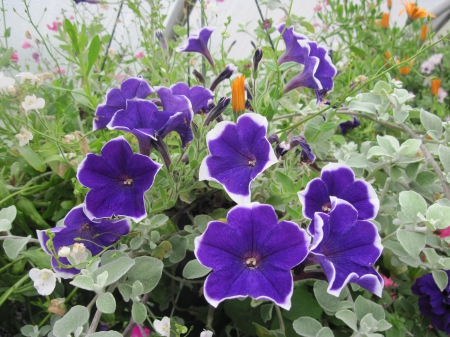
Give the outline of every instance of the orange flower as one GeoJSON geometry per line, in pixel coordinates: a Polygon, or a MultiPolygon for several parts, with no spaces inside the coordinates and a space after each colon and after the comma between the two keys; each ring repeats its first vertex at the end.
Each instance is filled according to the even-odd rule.
{"type": "MultiPolygon", "coordinates": [[[[399,71],[401,75],[408,75],[411,69],[411,67],[414,63],[413,59],[408,66],[399,68],[399,71]]],[[[402,62],[408,59],[408,57],[402,59],[402,62]]],[[[398,60],[396,60],[396,63],[398,64],[401,62],[398,60]]]]}
{"type": "Polygon", "coordinates": [[[410,1],[401,3],[406,7],[399,12],[399,16],[405,12],[406,11],[410,19],[415,20],[428,17],[429,16],[433,18],[437,17],[433,14],[428,13],[425,8],[420,8],[410,1]]]}
{"type": "Polygon", "coordinates": [[[385,29],[389,28],[389,17],[390,17],[389,13],[383,13],[382,18],[380,22],[381,27],[385,29]]]}
{"type": "Polygon", "coordinates": [[[387,0],[387,5],[388,9],[391,9],[392,5],[392,0],[387,0]]]}
{"type": "Polygon", "coordinates": [[[384,63],[386,64],[384,64],[386,68],[389,68],[390,66],[389,61],[391,57],[391,55],[387,50],[384,54],[385,56],[384,58],[386,62],[384,63]]]}
{"type": "Polygon", "coordinates": [[[439,79],[435,79],[431,81],[431,94],[433,95],[437,95],[440,87],[441,80],[439,79]]]}
{"type": "Polygon", "coordinates": [[[245,111],[245,76],[241,76],[237,77],[232,83],[231,88],[232,86],[232,108],[233,112],[237,113],[241,113],[245,111]]]}
{"type": "Polygon", "coordinates": [[[424,23],[421,29],[420,35],[419,36],[420,40],[425,41],[427,37],[428,30],[429,30],[427,25],[425,24],[424,23]]]}

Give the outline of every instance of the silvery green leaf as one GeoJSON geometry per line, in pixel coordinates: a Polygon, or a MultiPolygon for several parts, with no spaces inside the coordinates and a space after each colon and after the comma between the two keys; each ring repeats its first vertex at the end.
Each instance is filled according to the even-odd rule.
{"type": "Polygon", "coordinates": [[[368,300],[361,296],[357,296],[359,297],[355,300],[355,312],[358,319],[360,320],[368,314],[372,314],[373,318],[377,320],[385,319],[385,314],[384,310],[381,306],[377,304],[372,301],[368,300]]]}
{"type": "Polygon", "coordinates": [[[24,325],[20,330],[20,331],[24,336],[31,337],[38,337],[39,335],[39,328],[38,326],[28,325],[24,325]]]}
{"type": "Polygon", "coordinates": [[[151,226],[154,227],[159,227],[165,224],[169,219],[166,215],[160,214],[156,215],[151,219],[151,226]]]}
{"type": "Polygon", "coordinates": [[[381,136],[377,135],[377,141],[381,147],[385,149],[389,153],[394,153],[398,152],[400,146],[399,143],[398,139],[392,136],[387,135],[385,136],[381,136]]]}
{"type": "Polygon", "coordinates": [[[11,230],[12,226],[10,221],[6,219],[0,219],[0,232],[4,231],[8,231],[11,230]]]}
{"type": "Polygon", "coordinates": [[[269,304],[263,304],[260,309],[261,311],[261,316],[264,322],[266,322],[272,319],[272,313],[274,305],[275,304],[271,303],[269,304]]]}
{"type": "Polygon", "coordinates": [[[335,315],[338,319],[342,320],[345,324],[351,328],[352,330],[357,331],[357,318],[355,313],[349,310],[339,310],[335,315]]]}
{"type": "Polygon", "coordinates": [[[423,252],[425,255],[427,260],[433,268],[437,263],[438,263],[441,258],[441,256],[436,253],[435,249],[431,248],[425,248],[424,247],[423,252]]]}
{"type": "Polygon", "coordinates": [[[431,222],[436,228],[440,229],[444,229],[450,226],[450,207],[442,206],[439,204],[433,204],[427,209],[426,216],[427,220],[431,222]]]}
{"type": "Polygon", "coordinates": [[[392,156],[388,151],[383,148],[379,146],[375,146],[371,148],[370,148],[367,154],[367,158],[370,159],[371,157],[378,156],[384,156],[388,157],[393,158],[393,154],[392,156]]]}
{"type": "Polygon", "coordinates": [[[398,152],[400,156],[412,157],[416,154],[420,147],[421,141],[422,140],[416,139],[409,139],[402,143],[400,147],[399,152],[398,152]]]}
{"type": "Polygon", "coordinates": [[[427,209],[427,204],[423,197],[417,193],[413,191],[404,191],[399,194],[399,202],[401,206],[402,211],[405,217],[412,220],[416,218],[417,213],[425,214],[427,209]]]}
{"type": "Polygon", "coordinates": [[[102,313],[111,314],[115,312],[116,308],[116,302],[114,297],[111,293],[107,292],[102,294],[97,298],[96,303],[97,309],[101,311],[102,313]]]}
{"type": "Polygon", "coordinates": [[[88,320],[89,316],[89,312],[86,307],[78,305],[73,307],[59,320],[55,324],[52,331],[56,337],[66,337],[70,334],[76,331],[78,328],[83,326],[88,320]]]}
{"type": "Polygon", "coordinates": [[[159,232],[157,231],[152,231],[151,234],[151,240],[152,242],[156,242],[159,241],[159,240],[161,236],[159,232]]]}
{"type": "Polygon", "coordinates": [[[397,238],[399,242],[408,254],[413,257],[417,257],[426,245],[426,235],[422,233],[413,232],[409,232],[403,229],[397,232],[397,238]]]}
{"type": "Polygon", "coordinates": [[[196,259],[189,261],[186,265],[183,270],[183,276],[187,279],[193,279],[202,277],[208,274],[212,269],[204,266],[200,264],[200,262],[196,259]]]}
{"type": "Polygon", "coordinates": [[[76,276],[70,283],[72,285],[79,288],[91,291],[94,291],[95,287],[94,286],[94,280],[90,277],[92,276],[82,275],[78,275],[80,276],[76,276]]]}
{"type": "Polygon", "coordinates": [[[390,176],[393,182],[395,182],[403,176],[403,172],[402,171],[399,167],[395,166],[392,166],[389,172],[389,176],[390,176]]]}
{"type": "Polygon", "coordinates": [[[305,133],[304,135],[307,141],[311,144],[321,143],[327,141],[331,138],[334,133],[334,128],[326,131],[320,131],[325,122],[321,116],[316,116],[308,121],[305,126],[305,133]]]}
{"type": "Polygon", "coordinates": [[[340,303],[340,309],[353,309],[354,306],[352,302],[345,300],[340,303]]]}
{"type": "Polygon", "coordinates": [[[6,254],[11,260],[16,258],[20,252],[26,245],[31,237],[30,235],[28,236],[23,238],[17,239],[5,239],[3,244],[3,248],[6,254]]]}
{"type": "Polygon", "coordinates": [[[450,148],[441,144],[440,144],[438,149],[439,157],[440,160],[446,172],[450,172],[450,148]]]}
{"type": "Polygon", "coordinates": [[[125,302],[128,302],[130,299],[132,295],[132,286],[128,284],[124,283],[118,286],[119,291],[121,294],[125,302]]]}
{"type": "Polygon", "coordinates": [[[137,280],[133,283],[132,288],[132,295],[133,297],[137,297],[144,293],[144,289],[142,283],[138,280],[137,280]]]}
{"type": "Polygon", "coordinates": [[[372,93],[357,94],[354,98],[347,98],[347,101],[351,101],[348,105],[348,109],[358,111],[365,112],[373,114],[377,114],[377,110],[376,106],[382,105],[382,100],[379,96],[372,93]]]}
{"type": "Polygon", "coordinates": [[[7,207],[0,210],[0,219],[4,219],[10,221],[8,222],[12,223],[16,217],[17,211],[15,206],[13,205],[8,207],[7,207]]]}
{"type": "Polygon", "coordinates": [[[74,337],[80,337],[82,332],[83,332],[83,326],[81,326],[77,328],[74,333],[74,337]]]}
{"type": "Polygon", "coordinates": [[[377,321],[377,331],[385,331],[390,329],[393,326],[384,319],[377,321]]]}
{"type": "Polygon", "coordinates": [[[350,155],[349,157],[345,162],[347,165],[353,168],[367,168],[368,163],[367,162],[367,156],[360,154],[353,153],[351,157],[350,155]]]}
{"type": "Polygon", "coordinates": [[[385,94],[391,91],[391,87],[390,86],[387,82],[383,81],[378,81],[375,85],[373,89],[370,91],[373,92],[375,94],[385,94]]]}
{"type": "Polygon", "coordinates": [[[106,284],[108,277],[108,272],[106,269],[104,272],[97,276],[97,284],[100,288],[104,288],[106,284]]]}
{"type": "Polygon", "coordinates": [[[105,271],[108,271],[108,277],[105,286],[107,286],[115,282],[128,272],[129,269],[135,264],[134,260],[128,257],[122,257],[98,268],[92,275],[93,279],[97,279],[97,277],[105,271]]]}
{"type": "Polygon", "coordinates": [[[293,327],[296,333],[302,336],[307,337],[315,337],[322,327],[322,325],[316,320],[312,318],[308,317],[300,317],[293,322],[293,327]]]}
{"type": "Polygon", "coordinates": [[[317,337],[334,337],[334,335],[331,329],[327,327],[324,327],[320,329],[316,336],[317,337]]]}
{"type": "Polygon", "coordinates": [[[441,292],[447,287],[448,283],[448,276],[446,272],[442,270],[433,270],[432,273],[433,278],[441,292]]]}
{"type": "Polygon", "coordinates": [[[134,237],[130,242],[130,248],[134,250],[135,250],[139,249],[143,242],[143,238],[139,237],[134,237]]]}
{"type": "Polygon", "coordinates": [[[148,293],[154,289],[158,283],[162,275],[163,263],[159,260],[155,258],[147,256],[142,256],[134,259],[135,264],[129,271],[127,275],[127,281],[131,286],[135,281],[139,280],[142,284],[144,288],[144,293],[148,293]]]}
{"type": "Polygon", "coordinates": [[[404,122],[409,116],[409,112],[411,109],[411,107],[404,105],[399,106],[401,107],[397,107],[393,109],[394,118],[394,122],[398,124],[400,124],[404,122]]]}
{"type": "Polygon", "coordinates": [[[373,316],[371,313],[367,313],[360,321],[360,332],[363,333],[368,333],[375,332],[377,328],[377,321],[373,316]]]}
{"type": "Polygon", "coordinates": [[[178,235],[173,235],[169,240],[172,246],[172,251],[169,257],[170,262],[175,263],[177,263],[181,261],[185,258],[188,243],[188,239],[182,236],[178,235]]]}
{"type": "Polygon", "coordinates": [[[139,302],[133,301],[132,310],[132,316],[134,320],[137,324],[140,324],[144,322],[147,316],[147,311],[145,305],[139,302]]]}
{"type": "MultiPolygon", "coordinates": [[[[105,265],[115,260],[117,260],[122,257],[127,257],[127,254],[121,251],[115,250],[109,250],[105,252],[104,252],[101,257],[101,261],[102,265],[105,265]]],[[[92,273],[94,271],[93,269],[92,273]]]]}
{"type": "Polygon", "coordinates": [[[194,219],[194,223],[197,228],[203,233],[206,230],[207,226],[208,223],[214,220],[214,219],[207,215],[197,215],[194,219]]]}
{"type": "Polygon", "coordinates": [[[328,294],[327,289],[328,283],[320,280],[315,282],[314,287],[314,293],[317,300],[320,306],[326,311],[333,314],[339,311],[341,301],[346,297],[347,293],[347,289],[345,288],[342,290],[340,296],[338,297],[328,294]]]}
{"type": "Polygon", "coordinates": [[[124,336],[120,333],[115,331],[110,330],[108,331],[96,332],[89,335],[91,337],[122,337],[124,336]]]}
{"type": "Polygon", "coordinates": [[[438,140],[441,138],[442,134],[443,127],[441,119],[437,116],[433,114],[422,109],[420,112],[420,119],[421,123],[427,131],[427,132],[433,139],[438,140]]]}

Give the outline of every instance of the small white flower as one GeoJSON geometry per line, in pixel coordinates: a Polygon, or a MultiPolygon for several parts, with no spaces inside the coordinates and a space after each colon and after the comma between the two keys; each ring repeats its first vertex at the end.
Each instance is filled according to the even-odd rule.
{"type": "Polygon", "coordinates": [[[44,269],[40,270],[36,268],[32,268],[29,273],[29,277],[34,281],[34,286],[40,295],[46,296],[51,294],[55,288],[57,278],[61,283],[60,277],[53,272],[53,271],[48,269],[44,269]]]}
{"type": "Polygon", "coordinates": [[[208,331],[204,330],[206,331],[201,332],[200,337],[211,337],[213,336],[213,332],[212,331],[208,331]]]}
{"type": "Polygon", "coordinates": [[[109,48],[108,51],[108,56],[111,60],[112,59],[115,57],[116,53],[114,49],[113,48],[109,48]]]}
{"type": "Polygon", "coordinates": [[[162,336],[166,337],[170,337],[170,319],[166,316],[161,319],[163,320],[158,320],[156,319],[153,324],[154,327],[157,332],[162,336]]]}
{"type": "Polygon", "coordinates": [[[42,98],[38,98],[33,94],[34,95],[29,95],[25,97],[24,102],[22,102],[22,106],[26,113],[31,110],[36,110],[44,108],[45,104],[45,100],[42,98]]]}
{"type": "Polygon", "coordinates": [[[7,77],[3,75],[3,72],[0,72],[0,91],[5,93],[6,92],[7,92],[9,87],[14,85],[15,82],[14,78],[7,77]]]}
{"type": "Polygon", "coordinates": [[[436,65],[440,65],[442,63],[443,57],[444,55],[441,53],[437,53],[439,54],[435,54],[431,56],[428,60],[429,61],[435,64],[436,65]]]}
{"type": "Polygon", "coordinates": [[[68,257],[70,254],[70,247],[64,246],[60,248],[58,252],[58,256],[61,257],[68,257]]]}
{"type": "Polygon", "coordinates": [[[16,93],[16,87],[15,89],[14,85],[9,85],[7,88],[7,92],[11,95],[15,95],[16,93]]]}
{"type": "Polygon", "coordinates": [[[444,103],[445,98],[449,95],[448,94],[441,86],[438,90],[438,102],[440,103],[444,103]]]}
{"type": "Polygon", "coordinates": [[[29,80],[31,85],[35,85],[35,84],[40,82],[40,79],[35,75],[29,72],[22,72],[15,76],[20,77],[20,84],[26,83],[24,82],[27,80],[29,80]]]}
{"type": "Polygon", "coordinates": [[[20,133],[15,135],[15,137],[19,142],[19,146],[23,146],[28,144],[29,142],[29,141],[33,139],[33,136],[31,132],[26,129],[22,126],[21,125],[20,132],[20,133]]]}
{"type": "Polygon", "coordinates": [[[87,258],[88,258],[88,254],[86,251],[86,249],[83,243],[75,243],[71,252],[70,251],[70,255],[74,260],[75,264],[86,262],[87,258]]]}

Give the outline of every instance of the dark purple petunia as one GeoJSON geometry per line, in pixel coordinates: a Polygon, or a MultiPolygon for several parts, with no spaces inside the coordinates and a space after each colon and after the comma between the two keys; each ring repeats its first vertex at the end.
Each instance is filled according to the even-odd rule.
{"type": "Polygon", "coordinates": [[[271,300],[288,311],[291,306],[291,298],[293,290],[293,281],[290,269],[302,262],[308,254],[309,237],[297,224],[287,221],[278,222],[277,216],[272,206],[253,203],[242,206],[237,206],[230,210],[227,216],[227,222],[215,221],[210,222],[205,232],[195,239],[195,254],[200,263],[214,270],[207,278],[204,287],[204,294],[206,299],[212,306],[217,307],[220,302],[226,299],[239,298],[250,296],[258,300],[271,300]]]}
{"type": "Polygon", "coordinates": [[[189,37],[186,45],[182,47],[175,49],[179,52],[196,52],[202,54],[208,61],[213,68],[214,66],[214,62],[210,53],[207,45],[210,37],[214,30],[214,28],[210,27],[203,27],[198,34],[191,34],[189,37]]]}
{"type": "Polygon", "coordinates": [[[343,288],[350,282],[357,284],[380,297],[384,283],[382,277],[374,268],[374,264],[380,256],[383,248],[376,226],[368,221],[358,219],[358,212],[351,204],[344,200],[331,197],[331,210],[328,214],[320,212],[315,213],[314,222],[313,242],[310,248],[311,253],[316,255],[327,277],[329,285],[327,292],[338,297],[343,288]]]}
{"type": "Polygon", "coordinates": [[[284,156],[290,151],[299,145],[301,149],[300,151],[301,159],[301,163],[311,164],[315,162],[316,156],[312,152],[310,147],[306,140],[303,136],[295,136],[290,139],[289,144],[285,142],[279,142],[277,135],[271,135],[272,139],[271,143],[276,141],[277,145],[275,151],[278,157],[284,156]]]}
{"type": "Polygon", "coordinates": [[[203,161],[200,167],[199,176],[199,180],[208,180],[217,182],[223,185],[230,198],[234,200],[237,204],[249,203],[251,199],[250,186],[252,181],[263,171],[278,161],[272,148],[266,137],[267,127],[267,118],[253,113],[248,113],[240,116],[236,124],[224,121],[217,124],[207,135],[207,142],[210,153],[203,161]]]}
{"type": "Polygon", "coordinates": [[[360,121],[355,117],[354,116],[352,121],[347,121],[339,124],[339,126],[341,130],[342,135],[344,135],[348,132],[361,125],[360,121]]]}
{"type": "Polygon", "coordinates": [[[296,62],[301,64],[305,64],[305,60],[308,58],[310,51],[310,47],[308,43],[309,39],[305,36],[294,31],[294,27],[285,28],[285,22],[277,26],[278,31],[281,33],[286,46],[286,51],[278,60],[279,65],[286,62],[296,62]]]}
{"type": "Polygon", "coordinates": [[[137,222],[145,218],[147,214],[144,201],[144,194],[153,184],[155,176],[162,165],[153,162],[149,157],[138,154],[134,154],[131,147],[123,137],[118,137],[105,144],[101,151],[101,156],[89,153],[80,165],[78,169],[77,177],[81,184],[91,189],[86,196],[85,205],[85,211],[87,216],[91,219],[107,218],[113,216],[128,216],[137,222]]]}
{"type": "MultiPolygon", "coordinates": [[[[426,274],[416,280],[415,284],[411,288],[413,294],[419,296],[419,300],[418,303],[421,314],[427,317],[431,318],[432,325],[438,329],[445,332],[447,335],[450,334],[450,282],[442,292],[440,290],[433,278],[432,274],[426,274]]],[[[450,281],[450,271],[446,270],[449,279],[450,281]]]]}
{"type": "Polygon", "coordinates": [[[171,86],[172,93],[175,95],[184,95],[190,100],[194,114],[207,114],[209,111],[208,106],[208,102],[213,99],[214,99],[214,95],[212,91],[201,86],[194,86],[190,88],[185,82],[180,82],[176,84],[171,86]]]}
{"type": "MultiPolygon", "coordinates": [[[[89,219],[83,211],[84,203],[73,208],[66,216],[64,220],[64,227],[56,227],[49,230],[55,235],[52,240],[55,251],[57,254],[60,248],[70,246],[76,243],[83,243],[86,248],[94,255],[99,254],[106,247],[108,247],[119,241],[121,237],[128,234],[131,228],[131,221],[127,219],[119,220],[102,220],[95,222],[89,219]]],[[[56,259],[52,256],[52,265],[55,271],[64,278],[68,278],[79,273],[79,270],[75,268],[65,269],[67,268],[59,268],[56,259]]],[[[45,230],[37,230],[37,236],[42,248],[48,255],[53,255],[47,246],[48,237],[45,230]]],[[[66,258],[59,258],[62,263],[70,265],[66,258]]]]}
{"type": "MultiPolygon", "coordinates": [[[[314,214],[317,212],[327,213],[331,211],[331,197],[336,197],[344,200],[350,203],[358,212],[358,219],[365,220],[374,219],[378,213],[379,207],[379,200],[375,191],[372,186],[368,183],[359,179],[355,180],[355,175],[351,168],[346,165],[337,163],[331,163],[322,168],[321,178],[315,178],[308,183],[304,191],[298,193],[300,201],[303,206],[303,216],[309,219],[315,219],[314,214]]],[[[311,222],[308,231],[312,234],[314,231],[315,220],[311,222]]]]}
{"type": "Polygon", "coordinates": [[[116,88],[110,89],[106,95],[106,103],[99,105],[95,113],[93,129],[94,130],[105,128],[117,111],[122,109],[126,109],[127,100],[137,98],[143,99],[155,91],[146,81],[139,76],[138,78],[129,78],[122,83],[120,89],[116,88]]]}

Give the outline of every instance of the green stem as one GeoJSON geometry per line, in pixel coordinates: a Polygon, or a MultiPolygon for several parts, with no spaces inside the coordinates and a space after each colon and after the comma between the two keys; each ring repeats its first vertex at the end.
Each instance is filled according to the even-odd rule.
{"type": "Polygon", "coordinates": [[[51,317],[52,313],[48,313],[44,319],[39,323],[38,328],[41,328],[50,317],[51,317]]]}
{"type": "Polygon", "coordinates": [[[3,304],[13,292],[19,288],[23,283],[29,279],[29,278],[28,274],[26,274],[10,288],[0,297],[0,308],[3,304]]]}
{"type": "Polygon", "coordinates": [[[2,272],[16,263],[26,258],[23,256],[20,257],[13,260],[12,261],[1,268],[0,269],[0,273],[2,272]]]}
{"type": "Polygon", "coordinates": [[[277,315],[280,327],[280,330],[283,335],[285,335],[285,328],[283,319],[281,311],[279,306],[275,304],[275,308],[277,315]]]}

